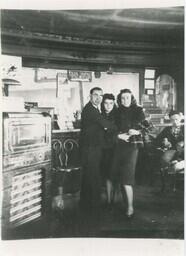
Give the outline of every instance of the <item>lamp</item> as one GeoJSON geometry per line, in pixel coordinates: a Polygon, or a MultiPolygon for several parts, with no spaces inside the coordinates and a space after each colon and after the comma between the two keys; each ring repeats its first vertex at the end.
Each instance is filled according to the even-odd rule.
{"type": "Polygon", "coordinates": [[[3,96],[8,96],[9,94],[9,86],[21,86],[21,85],[20,81],[13,79],[7,78],[6,78],[2,79],[2,81],[3,89],[2,87],[3,91],[3,96]]]}
{"type": "Polygon", "coordinates": [[[22,62],[22,57],[5,55],[1,55],[1,59],[2,63],[1,68],[1,75],[2,73],[1,79],[2,77],[3,94],[6,96],[8,96],[8,92],[9,86],[21,86],[20,80],[21,80],[22,62]]]}
{"type": "Polygon", "coordinates": [[[95,78],[100,78],[101,76],[101,72],[97,71],[95,71],[94,74],[95,78]]]}
{"type": "Polygon", "coordinates": [[[110,65],[107,71],[107,74],[113,74],[113,69],[111,65],[110,65]]]}
{"type": "Polygon", "coordinates": [[[2,79],[3,84],[6,85],[17,86],[21,86],[21,85],[20,81],[13,79],[7,78],[3,78],[5,79],[2,79]]]}

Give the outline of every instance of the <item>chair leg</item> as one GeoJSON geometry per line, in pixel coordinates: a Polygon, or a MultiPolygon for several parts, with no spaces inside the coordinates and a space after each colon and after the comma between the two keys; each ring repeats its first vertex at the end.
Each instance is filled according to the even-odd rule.
{"type": "Polygon", "coordinates": [[[166,170],[163,168],[160,169],[161,179],[161,192],[164,192],[166,187],[166,170]]]}
{"type": "Polygon", "coordinates": [[[173,188],[173,192],[176,192],[176,174],[174,174],[173,176],[172,174],[172,178],[173,188]]]}

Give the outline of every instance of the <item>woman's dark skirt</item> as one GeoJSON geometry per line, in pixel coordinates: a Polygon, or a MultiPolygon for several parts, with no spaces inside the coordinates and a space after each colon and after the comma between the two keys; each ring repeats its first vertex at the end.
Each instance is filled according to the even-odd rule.
{"type": "Polygon", "coordinates": [[[136,164],[138,156],[138,152],[139,150],[137,145],[135,144],[125,142],[121,141],[118,141],[117,145],[116,145],[113,158],[113,162],[111,170],[111,179],[114,184],[130,185],[134,185],[135,181],[135,174],[136,164]]]}
{"type": "Polygon", "coordinates": [[[108,147],[110,148],[104,148],[102,152],[101,167],[101,175],[102,181],[109,180],[111,179],[111,169],[113,160],[114,148],[112,147],[108,147]]]}

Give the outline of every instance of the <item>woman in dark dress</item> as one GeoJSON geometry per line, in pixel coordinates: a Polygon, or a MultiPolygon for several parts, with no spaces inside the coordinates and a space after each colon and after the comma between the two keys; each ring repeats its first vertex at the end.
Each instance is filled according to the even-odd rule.
{"type": "Polygon", "coordinates": [[[114,184],[118,183],[122,186],[122,191],[125,192],[127,200],[127,208],[126,215],[129,219],[134,215],[133,199],[133,187],[135,179],[135,171],[137,159],[138,155],[139,147],[143,145],[142,135],[141,132],[142,124],[145,120],[145,116],[141,107],[136,104],[136,101],[132,93],[129,89],[123,89],[118,96],[117,126],[119,131],[118,138],[118,142],[116,146],[113,162],[112,169],[112,180],[114,184]]]}
{"type": "Polygon", "coordinates": [[[115,98],[113,94],[104,94],[103,96],[103,100],[101,106],[102,115],[103,115],[105,119],[109,121],[115,128],[116,129],[109,130],[105,130],[104,135],[103,151],[102,152],[101,171],[102,177],[104,182],[106,182],[107,200],[108,205],[110,205],[113,199],[113,189],[111,180],[110,175],[113,157],[115,143],[116,141],[117,132],[116,121],[116,111],[115,98]]]}

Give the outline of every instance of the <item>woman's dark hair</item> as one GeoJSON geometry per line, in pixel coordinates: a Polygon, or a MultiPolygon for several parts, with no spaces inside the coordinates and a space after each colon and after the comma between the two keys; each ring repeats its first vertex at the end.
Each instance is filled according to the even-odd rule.
{"type": "Polygon", "coordinates": [[[107,99],[115,101],[113,100],[115,100],[115,96],[112,94],[107,93],[103,95],[103,99],[102,102],[103,102],[107,99]]]}
{"type": "Polygon", "coordinates": [[[122,94],[126,93],[130,93],[131,95],[131,106],[136,106],[137,104],[137,102],[135,98],[130,89],[124,89],[120,90],[120,92],[117,97],[117,103],[119,108],[122,104],[121,103],[121,98],[122,94]]]}
{"type": "MultiPolygon", "coordinates": [[[[101,105],[101,109],[102,113],[105,113],[104,103],[106,99],[107,101],[107,99],[115,101],[115,96],[112,94],[107,93],[103,95],[103,99],[101,105]]],[[[117,109],[116,108],[116,105],[114,104],[113,110],[117,109]]]]}

